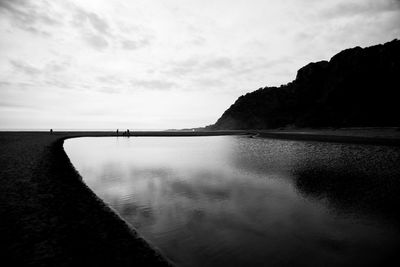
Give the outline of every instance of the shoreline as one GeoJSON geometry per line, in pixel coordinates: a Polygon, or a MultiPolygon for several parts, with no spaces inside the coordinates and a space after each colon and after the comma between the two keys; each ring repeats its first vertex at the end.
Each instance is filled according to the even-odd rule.
{"type": "Polygon", "coordinates": [[[2,238],[0,242],[0,253],[2,257],[2,262],[9,266],[131,266],[135,265],[146,266],[173,266],[172,262],[146,241],[115,212],[89,189],[71,163],[63,147],[64,139],[77,136],[73,134],[25,133],[0,133],[0,145],[2,153],[0,159],[0,175],[1,179],[0,196],[0,234],[2,238]]]}
{"type": "MultiPolygon", "coordinates": [[[[17,266],[72,266],[79,265],[116,266],[144,265],[159,266],[170,266],[174,264],[145,240],[115,212],[89,189],[73,166],[64,149],[63,144],[66,139],[82,137],[116,137],[116,132],[55,132],[51,134],[47,132],[0,132],[0,176],[1,180],[0,193],[0,234],[3,238],[0,242],[0,252],[4,262],[17,266]]],[[[394,131],[385,137],[352,134],[344,135],[342,131],[318,131],[278,131],[231,131],[203,132],[131,132],[131,137],[160,136],[202,136],[245,135],[262,138],[366,144],[400,146],[400,131],[394,131]]]]}
{"type": "Polygon", "coordinates": [[[108,131],[57,131],[52,134],[42,131],[0,131],[0,134],[14,134],[18,133],[31,134],[46,134],[52,136],[57,136],[64,140],[72,138],[86,137],[174,137],[221,136],[236,135],[249,136],[257,138],[265,138],[289,140],[304,141],[330,142],[339,143],[348,143],[374,145],[400,146],[400,128],[395,127],[385,128],[377,128],[372,127],[368,128],[354,128],[324,129],[315,129],[311,128],[301,129],[255,130],[228,130],[206,131],[131,131],[129,136],[123,135],[122,131],[119,133],[108,131]]]}
{"type": "Polygon", "coordinates": [[[257,137],[264,138],[281,139],[285,140],[308,141],[327,142],[336,143],[357,144],[372,145],[395,146],[400,146],[400,131],[391,131],[385,134],[380,134],[373,131],[367,132],[360,131],[356,131],[352,132],[348,130],[340,130],[336,131],[332,130],[319,130],[321,131],[311,130],[306,131],[298,130],[299,131],[293,130],[295,131],[261,131],[257,133],[257,137]]]}

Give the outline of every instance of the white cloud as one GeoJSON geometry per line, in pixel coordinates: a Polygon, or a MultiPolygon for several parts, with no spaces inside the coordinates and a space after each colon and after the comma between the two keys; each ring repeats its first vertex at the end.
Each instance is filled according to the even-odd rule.
{"type": "Polygon", "coordinates": [[[177,84],[176,83],[165,80],[159,80],[153,79],[151,80],[132,80],[131,83],[133,87],[137,87],[152,90],[168,90],[172,88],[177,86],[177,84]]]}
{"type": "Polygon", "coordinates": [[[367,46],[388,41],[400,36],[400,2],[396,0],[269,0],[206,0],[202,1],[192,0],[148,1],[64,0],[41,1],[27,0],[0,0],[0,105],[0,128],[36,128],[40,127],[77,128],[163,128],[195,127],[213,123],[238,96],[261,87],[287,83],[295,77],[297,69],[311,61],[328,59],[340,50],[355,46],[367,46]],[[31,114],[27,115],[27,110],[36,110],[31,114]]]}

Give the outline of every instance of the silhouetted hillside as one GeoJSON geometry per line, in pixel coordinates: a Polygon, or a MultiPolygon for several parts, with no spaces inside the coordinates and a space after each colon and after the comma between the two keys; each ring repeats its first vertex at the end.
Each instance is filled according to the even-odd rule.
{"type": "Polygon", "coordinates": [[[400,126],[400,105],[397,97],[400,90],[400,40],[394,40],[387,43],[366,48],[357,47],[345,50],[332,57],[330,61],[322,61],[309,64],[298,70],[296,78],[293,82],[277,87],[264,87],[240,97],[236,101],[221,117],[215,124],[206,128],[213,129],[263,129],[287,126],[308,127],[341,127],[364,126],[400,126]]]}

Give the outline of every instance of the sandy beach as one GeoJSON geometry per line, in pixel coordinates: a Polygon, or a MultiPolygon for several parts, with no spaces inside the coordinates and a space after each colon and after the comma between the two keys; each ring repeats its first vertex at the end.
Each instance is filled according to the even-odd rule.
{"type": "MultiPolygon", "coordinates": [[[[0,194],[0,226],[2,263],[10,263],[10,266],[74,266],[78,265],[101,266],[167,266],[172,264],[153,247],[140,237],[138,233],[127,224],[86,186],[72,165],[63,148],[63,141],[67,138],[90,136],[115,136],[116,132],[56,132],[52,134],[45,132],[0,132],[0,175],[1,179],[0,194]]],[[[344,130],[328,131],[230,131],[208,132],[133,132],[131,136],[187,136],[232,135],[246,134],[269,138],[360,143],[398,146],[400,142],[399,131],[392,129],[381,131],[374,130],[364,131],[357,129],[353,131],[344,130]]]]}
{"type": "MultiPolygon", "coordinates": [[[[157,251],[146,242],[117,215],[88,189],[82,181],[80,175],[75,171],[62,147],[63,139],[75,134],[26,133],[0,133],[1,156],[0,161],[1,170],[0,203],[0,226],[2,263],[8,263],[3,266],[134,266],[168,266],[169,264],[157,251]]],[[[105,132],[99,135],[112,135],[105,132]]],[[[97,135],[91,132],[91,136],[97,135]]]]}

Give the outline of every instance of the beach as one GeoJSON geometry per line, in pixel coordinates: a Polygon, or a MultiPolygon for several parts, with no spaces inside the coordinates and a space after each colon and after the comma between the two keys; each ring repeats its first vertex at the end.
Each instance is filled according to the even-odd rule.
{"type": "MultiPolygon", "coordinates": [[[[117,215],[107,206],[83,183],[79,174],[75,171],[62,147],[63,139],[74,134],[56,134],[24,132],[26,133],[0,133],[1,156],[0,163],[1,167],[0,206],[0,226],[2,262],[6,266],[126,266],[138,265],[143,266],[166,266],[171,265],[159,252],[145,241],[117,215]]],[[[100,135],[112,135],[103,133],[100,135]]]]}
{"type": "MultiPolygon", "coordinates": [[[[63,148],[64,139],[78,137],[89,137],[116,136],[115,132],[56,132],[52,134],[45,132],[0,132],[0,175],[1,179],[0,194],[0,226],[2,263],[8,263],[12,266],[60,266],[91,265],[98,266],[166,266],[174,264],[167,259],[153,246],[146,241],[118,215],[89,189],[71,163],[63,148]]],[[[385,131],[373,129],[366,131],[357,129],[353,130],[330,130],[318,131],[308,130],[286,131],[229,131],[207,132],[131,132],[131,136],[185,136],[240,135],[301,140],[360,143],[397,146],[400,144],[399,131],[391,129],[385,131]]]]}

